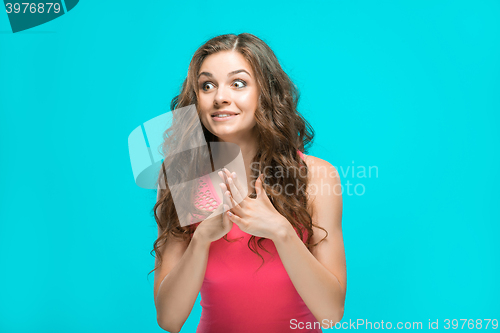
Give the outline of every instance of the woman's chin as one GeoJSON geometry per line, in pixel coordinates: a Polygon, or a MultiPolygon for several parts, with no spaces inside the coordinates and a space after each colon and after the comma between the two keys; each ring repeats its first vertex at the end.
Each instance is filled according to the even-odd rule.
{"type": "Polygon", "coordinates": [[[223,141],[227,141],[231,139],[235,136],[235,133],[230,131],[215,131],[214,133],[219,139],[223,141]]]}

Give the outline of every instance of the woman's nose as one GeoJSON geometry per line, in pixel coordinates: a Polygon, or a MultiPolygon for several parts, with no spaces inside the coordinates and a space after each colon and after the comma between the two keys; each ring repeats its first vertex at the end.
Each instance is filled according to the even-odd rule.
{"type": "Polygon", "coordinates": [[[228,88],[223,86],[220,86],[217,90],[217,91],[214,97],[214,104],[216,105],[229,104],[231,103],[230,96],[230,92],[228,88]]]}

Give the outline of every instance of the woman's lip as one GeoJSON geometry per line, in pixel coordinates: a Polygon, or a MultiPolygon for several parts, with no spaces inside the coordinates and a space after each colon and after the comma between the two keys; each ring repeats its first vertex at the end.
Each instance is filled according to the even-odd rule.
{"type": "Polygon", "coordinates": [[[240,114],[234,114],[236,115],[225,116],[227,117],[222,117],[212,116],[211,118],[215,121],[219,122],[223,121],[227,121],[233,119],[239,115],[240,114]]]}

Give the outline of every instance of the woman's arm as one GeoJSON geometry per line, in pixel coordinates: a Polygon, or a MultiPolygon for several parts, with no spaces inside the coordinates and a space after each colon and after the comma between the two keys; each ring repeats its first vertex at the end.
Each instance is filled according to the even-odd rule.
{"type": "MultiPolygon", "coordinates": [[[[160,327],[169,332],[179,332],[187,319],[195,303],[203,281],[207,264],[210,242],[200,241],[199,236],[196,232],[190,240],[179,240],[168,235],[166,243],[160,249],[163,258],[162,265],[155,270],[154,281],[154,298],[157,314],[157,321],[160,327]]],[[[160,188],[158,188],[157,197],[157,201],[160,200],[160,188]]],[[[162,230],[158,227],[158,238],[162,234],[162,230]]],[[[156,210],[161,212],[161,204],[156,210]]],[[[156,265],[158,265],[158,259],[156,259],[156,265]]]]}
{"type": "MultiPolygon", "coordinates": [[[[154,292],[155,305],[157,310],[157,321],[161,328],[171,332],[179,332],[187,319],[195,303],[203,282],[207,265],[210,243],[221,238],[231,230],[232,224],[227,218],[223,218],[223,207],[221,203],[210,215],[197,225],[195,231],[190,240],[178,240],[169,235],[165,244],[161,249],[164,260],[161,265],[155,273],[154,292]]],[[[157,200],[160,200],[160,188],[158,194],[157,200]]],[[[159,237],[163,231],[159,230],[159,237]]]]}
{"type": "MultiPolygon", "coordinates": [[[[313,222],[328,231],[328,237],[318,245],[313,248],[311,253],[300,239],[292,226],[288,221],[284,221],[283,227],[273,240],[282,262],[295,288],[316,319],[320,322],[323,328],[331,327],[342,319],[343,315],[346,290],[346,271],[345,256],[341,224],[342,220],[342,198],[340,190],[340,180],[337,172],[330,163],[308,155],[308,166],[311,172],[310,186],[316,186],[316,195],[309,195],[313,209],[313,222]]],[[[313,245],[325,236],[323,230],[314,227],[313,245]]]]}

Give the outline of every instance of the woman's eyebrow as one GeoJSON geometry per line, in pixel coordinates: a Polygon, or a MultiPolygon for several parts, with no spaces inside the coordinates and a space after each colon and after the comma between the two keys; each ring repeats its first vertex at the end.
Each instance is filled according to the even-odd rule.
{"type": "MultiPolygon", "coordinates": [[[[233,71],[227,74],[228,77],[236,74],[241,72],[245,72],[246,73],[250,76],[251,76],[249,72],[244,69],[240,69],[233,71]]],[[[213,77],[213,75],[211,73],[207,72],[202,72],[198,75],[198,79],[201,75],[204,75],[208,77],[213,77]]]]}
{"type": "Polygon", "coordinates": [[[227,74],[229,75],[227,75],[228,77],[236,74],[241,72],[245,72],[246,73],[250,76],[251,76],[249,72],[244,69],[240,69],[233,71],[227,74]]]}
{"type": "Polygon", "coordinates": [[[203,75],[207,76],[208,77],[213,77],[213,75],[211,73],[207,72],[201,72],[198,76],[198,78],[203,75]]]}

